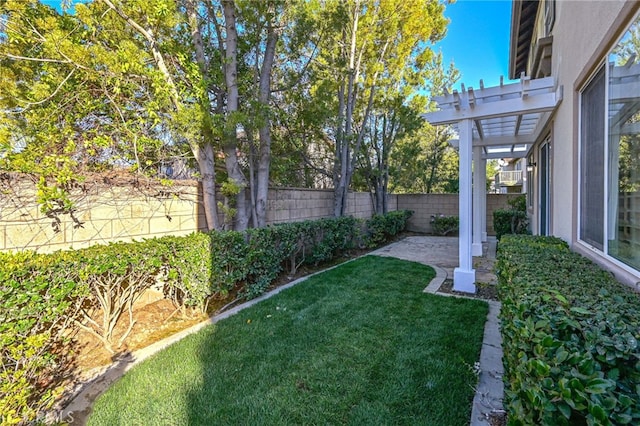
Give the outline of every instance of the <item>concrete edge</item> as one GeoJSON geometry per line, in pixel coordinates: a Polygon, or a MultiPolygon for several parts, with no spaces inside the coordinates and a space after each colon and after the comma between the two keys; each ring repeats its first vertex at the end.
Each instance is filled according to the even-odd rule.
{"type": "MultiPolygon", "coordinates": [[[[484,300],[490,305],[484,329],[483,340],[480,356],[479,365],[480,372],[477,386],[475,390],[470,421],[470,426],[489,426],[491,415],[495,413],[504,413],[503,401],[504,397],[504,385],[503,381],[504,369],[502,362],[502,340],[500,332],[499,317],[501,306],[500,302],[489,300],[484,300]]],[[[440,268],[431,265],[436,271],[436,276],[423,291],[437,296],[475,299],[467,296],[447,293],[438,293],[439,288],[447,277],[447,273],[440,268]]]]}
{"type": "Polygon", "coordinates": [[[437,266],[433,265],[427,265],[435,269],[436,275],[431,281],[428,285],[422,292],[428,293],[435,294],[443,283],[447,278],[448,274],[445,270],[437,266]]]}
{"type": "Polygon", "coordinates": [[[241,304],[219,314],[214,315],[203,321],[157,342],[138,350],[126,354],[108,367],[98,369],[96,375],[85,382],[75,393],[69,403],[55,414],[56,420],[67,421],[75,424],[77,420],[86,419],[91,411],[91,407],[97,398],[134,366],[190,335],[194,334],[207,326],[215,324],[279,293],[305,281],[310,278],[358,259],[358,257],[297,279],[249,301],[241,304]]]}
{"type": "Polygon", "coordinates": [[[472,426],[483,426],[490,425],[491,414],[504,413],[503,399],[504,395],[504,385],[503,381],[504,369],[502,361],[502,341],[499,324],[500,302],[494,301],[489,301],[489,310],[484,332],[483,342],[480,357],[480,374],[473,402],[470,424],[472,426]]]}

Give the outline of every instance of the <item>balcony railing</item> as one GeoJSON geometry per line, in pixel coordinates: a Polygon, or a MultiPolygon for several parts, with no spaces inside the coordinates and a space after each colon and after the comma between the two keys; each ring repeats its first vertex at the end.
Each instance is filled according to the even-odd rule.
{"type": "Polygon", "coordinates": [[[520,185],[523,183],[522,170],[516,171],[500,171],[495,175],[495,179],[496,185],[505,186],[511,186],[520,185]]]}

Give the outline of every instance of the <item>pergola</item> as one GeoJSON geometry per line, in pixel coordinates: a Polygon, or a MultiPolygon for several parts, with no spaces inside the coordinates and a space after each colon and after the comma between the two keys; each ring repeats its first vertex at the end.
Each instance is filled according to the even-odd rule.
{"type": "Polygon", "coordinates": [[[463,83],[460,93],[456,90],[434,98],[440,110],[422,115],[433,125],[452,125],[458,134],[459,156],[459,265],[454,271],[454,290],[475,293],[475,271],[472,267],[472,256],[482,256],[482,242],[486,242],[486,160],[492,158],[523,158],[540,135],[549,116],[562,99],[562,87],[556,87],[555,78],[549,77],[531,80],[523,74],[519,83],[503,84],[502,76],[500,86],[485,88],[481,79],[479,89],[465,88],[463,83]]]}

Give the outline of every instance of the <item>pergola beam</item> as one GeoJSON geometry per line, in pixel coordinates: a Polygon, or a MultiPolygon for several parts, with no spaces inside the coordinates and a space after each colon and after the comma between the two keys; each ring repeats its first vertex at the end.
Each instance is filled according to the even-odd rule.
{"type": "Polygon", "coordinates": [[[442,110],[423,114],[423,118],[430,122],[432,125],[451,124],[467,120],[488,119],[526,114],[539,113],[554,109],[561,100],[561,95],[555,92],[533,95],[531,95],[524,99],[518,98],[502,100],[489,103],[478,104],[472,109],[462,108],[454,110],[442,110]]]}
{"type": "Polygon", "coordinates": [[[482,124],[480,120],[474,120],[474,121],[480,140],[483,140],[484,138],[483,128],[482,124]]]}
{"type": "Polygon", "coordinates": [[[474,139],[474,146],[496,146],[513,145],[511,144],[520,145],[527,145],[532,144],[536,141],[534,135],[528,135],[508,136],[485,136],[482,140],[474,139]]]}
{"type": "Polygon", "coordinates": [[[520,127],[522,123],[523,115],[518,115],[516,119],[515,130],[514,135],[517,136],[520,130],[520,127]]]}
{"type": "MultiPolygon", "coordinates": [[[[501,85],[482,89],[475,92],[475,97],[478,103],[489,103],[507,97],[513,97],[522,98],[523,85],[521,81],[510,84],[501,84],[501,85]]],[[[527,94],[533,97],[539,93],[544,93],[555,90],[555,79],[551,77],[530,80],[527,84],[527,94]]],[[[450,107],[453,102],[453,98],[451,94],[446,94],[441,96],[437,96],[432,99],[442,108],[450,107]]]]}

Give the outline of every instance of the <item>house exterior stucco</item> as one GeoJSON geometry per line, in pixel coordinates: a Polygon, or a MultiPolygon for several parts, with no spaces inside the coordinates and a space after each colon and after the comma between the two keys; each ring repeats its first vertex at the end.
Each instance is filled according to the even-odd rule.
{"type": "MultiPolygon", "coordinates": [[[[533,233],[555,235],[569,242],[573,249],[586,255],[614,273],[619,280],[636,287],[640,279],[640,272],[632,266],[623,264],[581,240],[579,228],[580,208],[580,94],[596,70],[602,67],[606,56],[637,17],[640,3],[627,1],[557,1],[546,0],[538,2],[526,65],[526,75],[535,75],[537,71],[533,68],[536,42],[544,37],[552,36],[552,45],[550,75],[556,79],[557,85],[563,87],[563,99],[554,112],[549,115],[527,157],[530,161],[541,165],[543,145],[547,143],[549,170],[548,178],[549,198],[549,210],[543,210],[541,198],[542,177],[539,166],[533,173],[532,195],[529,211],[533,233]],[[549,12],[549,7],[553,8],[554,16],[553,25],[550,30],[546,16],[549,12]],[[548,220],[544,221],[546,216],[543,211],[548,211],[548,220]],[[546,229],[540,222],[546,223],[546,229]]],[[[512,64],[515,38],[522,30],[512,21],[512,64]]],[[[523,1],[513,1],[513,13],[524,10],[523,1]]],[[[512,66],[510,78],[519,78],[512,66]]]]}

